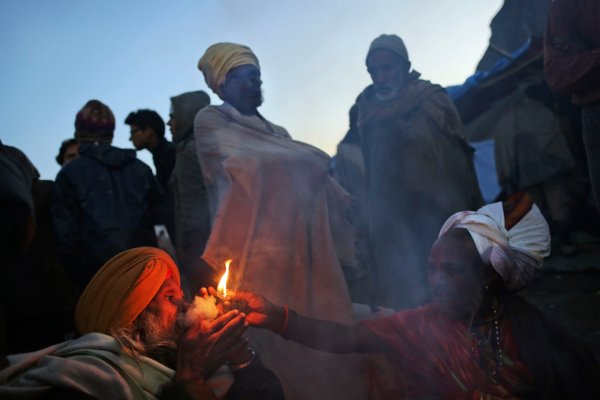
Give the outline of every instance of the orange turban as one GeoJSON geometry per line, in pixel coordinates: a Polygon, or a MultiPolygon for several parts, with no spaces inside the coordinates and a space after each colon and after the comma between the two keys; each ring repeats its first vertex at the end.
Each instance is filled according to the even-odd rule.
{"type": "Polygon", "coordinates": [[[82,334],[93,332],[98,332],[108,334],[114,329],[124,327],[133,322],[152,300],[166,279],[171,275],[180,285],[180,276],[177,266],[170,256],[162,250],[151,247],[138,247],[120,253],[110,259],[103,266],[95,275],[85,289],[76,307],[75,320],[77,330],[82,334]]]}

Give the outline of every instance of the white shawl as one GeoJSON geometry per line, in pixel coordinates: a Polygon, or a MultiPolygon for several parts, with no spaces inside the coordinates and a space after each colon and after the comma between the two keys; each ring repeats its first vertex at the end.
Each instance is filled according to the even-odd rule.
{"type": "MultiPolygon", "coordinates": [[[[175,371],[152,359],[142,356],[135,359],[125,354],[119,344],[113,337],[99,333],[89,333],[77,339],[64,342],[33,352],[8,356],[9,366],[0,371],[0,399],[22,399],[35,398],[45,391],[57,387],[69,388],[102,399],[157,399],[164,385],[172,381],[175,371]]],[[[217,378],[216,374],[207,383],[219,398],[224,396],[233,381],[231,374],[227,373],[217,378]]]]}

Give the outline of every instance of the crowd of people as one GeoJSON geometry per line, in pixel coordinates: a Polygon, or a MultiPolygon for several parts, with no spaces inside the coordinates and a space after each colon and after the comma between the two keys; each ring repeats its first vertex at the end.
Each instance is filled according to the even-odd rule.
{"type": "Polygon", "coordinates": [[[41,180],[35,168],[21,151],[1,143],[2,191],[2,274],[15,290],[0,303],[0,398],[139,399],[335,399],[449,398],[453,399],[592,398],[600,397],[600,366],[587,347],[516,294],[538,275],[550,248],[550,228],[529,195],[520,192],[484,206],[474,166],[474,151],[465,138],[462,122],[447,92],[413,71],[406,46],[396,34],[375,37],[366,54],[366,68],[373,81],[358,97],[350,112],[350,129],[339,148],[335,163],[320,149],[293,139],[286,129],[265,118],[258,110],[263,103],[260,61],[248,46],[221,42],[208,47],[197,64],[208,86],[224,103],[213,106],[203,90],[172,96],[169,125],[174,142],[165,139],[165,122],[154,110],[140,109],[125,117],[135,150],[111,146],[116,120],[108,105],[90,99],[76,115],[74,137],[63,142],[56,160],[62,167],[54,182],[41,180]],[[195,297],[217,302],[218,314],[189,320],[183,317],[195,297]],[[212,290],[230,259],[229,297],[212,290]],[[146,149],[152,153],[155,173],[134,152],[146,149]],[[173,246],[165,245],[155,226],[165,225],[173,246]]]}

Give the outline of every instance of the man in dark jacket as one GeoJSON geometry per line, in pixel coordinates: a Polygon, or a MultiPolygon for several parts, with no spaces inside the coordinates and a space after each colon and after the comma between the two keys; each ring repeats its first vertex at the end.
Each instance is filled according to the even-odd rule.
{"type": "Polygon", "coordinates": [[[151,153],[156,170],[156,176],[164,191],[169,190],[169,182],[175,162],[175,145],[165,138],[165,125],[164,121],[159,114],[155,111],[147,109],[140,109],[129,114],[125,120],[125,124],[130,125],[130,140],[138,151],[145,149],[151,153]]]}
{"type": "Polygon", "coordinates": [[[75,137],[80,143],[80,157],[62,168],[56,179],[52,207],[52,213],[57,235],[59,257],[67,272],[82,291],[98,269],[110,258],[121,251],[137,246],[157,246],[154,225],[162,222],[163,195],[150,168],[136,157],[135,151],[122,149],[111,146],[115,124],[115,119],[110,109],[98,100],[90,100],[77,115],[75,123],[75,137]]]}
{"type": "Polygon", "coordinates": [[[165,125],[164,121],[159,114],[155,111],[147,109],[140,109],[129,114],[125,120],[125,124],[130,125],[130,140],[137,151],[145,149],[152,153],[156,173],[156,177],[165,195],[165,207],[167,212],[165,224],[171,239],[174,243],[175,237],[175,230],[173,216],[173,199],[170,187],[170,178],[175,164],[176,148],[174,143],[168,141],[165,137],[165,125]]]}

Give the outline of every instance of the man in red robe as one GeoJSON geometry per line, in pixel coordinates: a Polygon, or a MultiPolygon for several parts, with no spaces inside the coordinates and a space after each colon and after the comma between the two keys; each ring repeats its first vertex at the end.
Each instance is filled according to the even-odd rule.
{"type": "Polygon", "coordinates": [[[538,208],[525,198],[504,208],[500,202],[488,205],[475,212],[467,211],[456,213],[446,221],[429,255],[429,281],[434,301],[421,307],[401,311],[389,317],[368,321],[352,326],[300,316],[286,307],[275,306],[260,296],[246,293],[236,296],[245,305],[250,323],[282,333],[283,337],[313,348],[338,353],[368,352],[376,353],[372,371],[372,398],[396,399],[402,398],[487,399],[529,398],[557,399],[574,398],[600,398],[600,366],[588,348],[515,293],[540,272],[544,257],[549,254],[550,238],[548,226],[538,208]]]}

